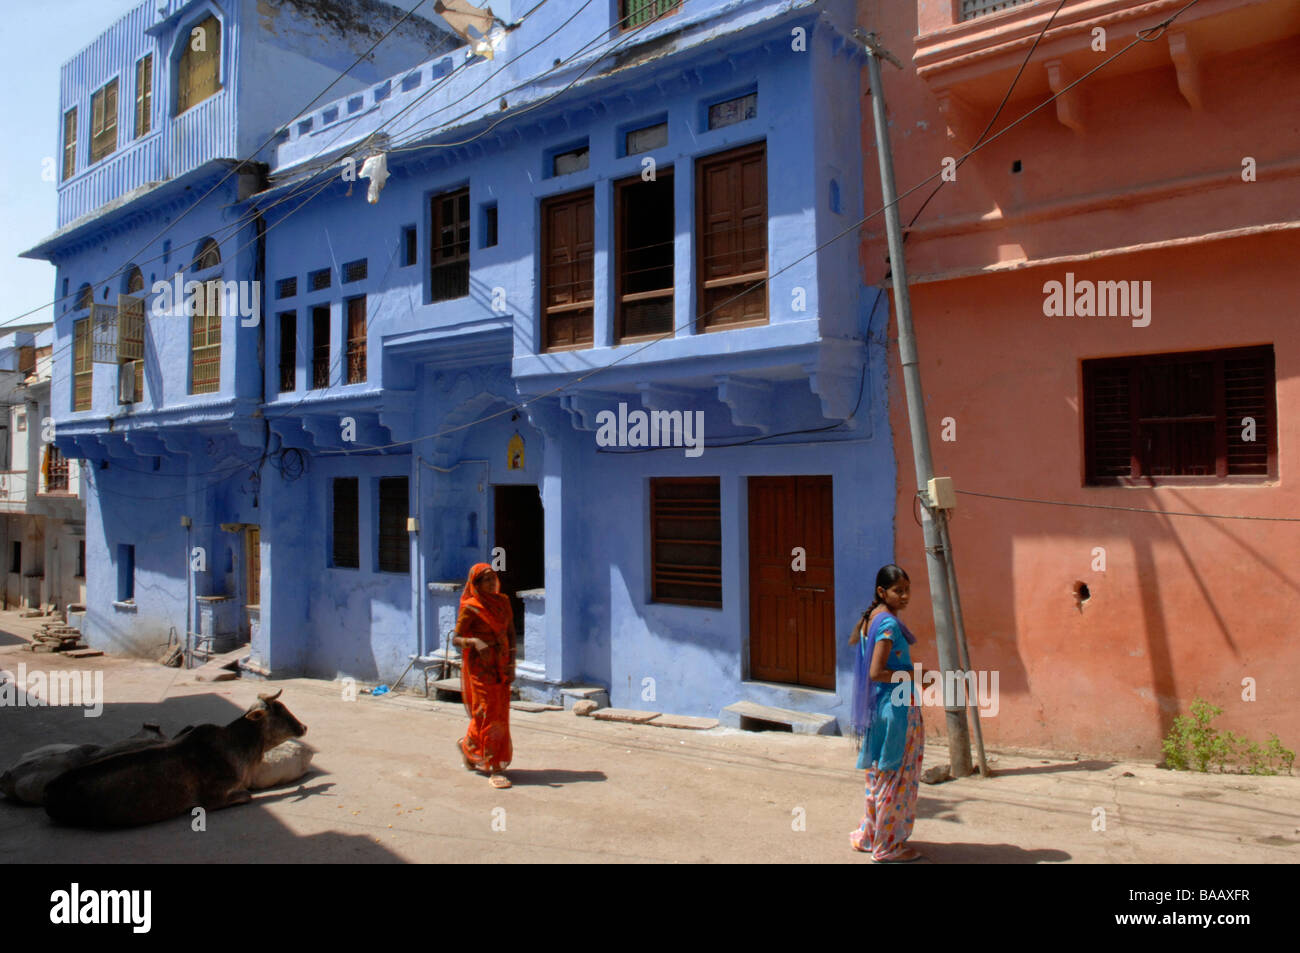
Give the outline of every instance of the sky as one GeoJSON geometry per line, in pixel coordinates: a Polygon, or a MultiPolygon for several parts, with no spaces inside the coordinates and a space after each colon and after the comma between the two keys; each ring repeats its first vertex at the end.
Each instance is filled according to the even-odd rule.
{"type": "Polygon", "coordinates": [[[53,317],[49,304],[55,296],[55,269],[48,263],[17,258],[19,254],[57,229],[57,182],[42,180],[42,161],[59,156],[59,72],[62,65],[141,0],[47,0],[37,3],[4,0],[5,27],[0,32],[0,125],[7,148],[0,153],[0,293],[0,327],[7,323],[27,324],[53,317]],[[17,316],[36,307],[43,310],[23,318],[17,316]]]}

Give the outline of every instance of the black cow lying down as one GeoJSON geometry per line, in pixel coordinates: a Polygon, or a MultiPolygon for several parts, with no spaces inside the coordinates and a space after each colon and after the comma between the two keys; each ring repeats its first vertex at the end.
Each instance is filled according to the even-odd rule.
{"type": "Polygon", "coordinates": [[[251,801],[250,781],[265,752],[291,737],[301,737],[307,730],[278,699],[281,692],[259,696],[259,701],[227,726],[204,724],[187,730],[166,743],[95,760],[64,773],[49,783],[45,792],[45,809],[51,818],[65,824],[86,827],[121,827],[148,824],[185,814],[198,805],[210,811],[251,801]]]}

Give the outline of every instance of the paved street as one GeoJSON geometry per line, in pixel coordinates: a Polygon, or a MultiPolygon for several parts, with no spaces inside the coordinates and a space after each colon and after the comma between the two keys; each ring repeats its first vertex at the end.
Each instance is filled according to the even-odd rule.
{"type": "MultiPolygon", "coordinates": [[[[847,836],[861,818],[862,779],[846,740],[716,729],[704,732],[598,722],[564,712],[512,713],[515,788],[498,792],[461,768],[453,747],[466,722],[460,706],[404,696],[343,700],[337,683],[295,678],[270,684],[310,730],[304,739],[318,749],[313,772],[299,784],[259,794],[252,804],[209,814],[206,832],[193,832],[187,818],[129,831],[89,832],[54,827],[41,810],[0,802],[0,860],[7,862],[466,862],[868,862],[848,847],[847,836]]],[[[1300,856],[1299,778],[1175,774],[1142,764],[1049,761],[1000,752],[993,777],[922,787],[913,842],[935,862],[1108,863],[1295,862],[1300,856]],[[1106,811],[1106,830],[1093,832],[1093,810],[1106,811]]],[[[159,722],[169,734],[194,721],[228,721],[268,686],[253,682],[195,683],[188,674],[137,660],[102,658],[81,661],[29,653],[8,612],[0,636],[0,668],[52,671],[72,668],[103,672],[106,702],[102,717],[87,719],[79,708],[24,707],[1,710],[0,759],[6,767],[27,749],[55,741],[109,741],[131,734],[145,721],[159,722]]],[[[940,741],[927,751],[926,766],[943,762],[946,748],[940,741]]]]}

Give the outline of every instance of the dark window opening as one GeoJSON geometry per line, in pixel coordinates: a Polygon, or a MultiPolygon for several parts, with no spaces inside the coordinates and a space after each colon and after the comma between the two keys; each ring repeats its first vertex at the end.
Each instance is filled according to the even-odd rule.
{"type": "Polygon", "coordinates": [[[362,259],[346,263],[342,266],[342,283],[350,283],[366,279],[368,272],[368,259],[362,259]]]}
{"type": "Polygon", "coordinates": [[[277,298],[283,299],[296,296],[297,292],[297,283],[296,276],[280,279],[277,283],[277,298]]]}
{"type": "Polygon", "coordinates": [[[11,560],[10,573],[16,574],[21,573],[21,541],[15,541],[11,542],[11,560]]]}
{"type": "Polygon", "coordinates": [[[617,331],[619,339],[670,333],[674,326],[673,303],[675,238],[674,229],[673,178],[671,172],[661,170],[654,181],[643,181],[639,176],[616,184],[616,259],[617,331]]]}
{"type": "Polygon", "coordinates": [[[379,506],[378,567],[380,571],[405,573],[409,571],[409,537],[406,525],[408,514],[408,478],[404,476],[379,479],[379,506]]]}
{"type": "Polygon", "coordinates": [[[464,297],[469,294],[470,209],[468,188],[435,196],[432,200],[431,281],[431,300],[435,302],[464,297]]]}
{"type": "Polygon", "coordinates": [[[332,505],[332,566],[339,568],[359,568],[359,479],[354,477],[332,479],[333,496],[332,505]]]}
{"type": "Polygon", "coordinates": [[[402,228],[402,263],[403,267],[414,265],[418,260],[418,230],[413,224],[402,228]]]}
{"type": "Polygon", "coordinates": [[[117,602],[127,602],[134,600],[135,550],[134,545],[124,544],[119,544],[117,548],[118,592],[117,602]]]}
{"type": "Polygon", "coordinates": [[[1086,479],[1089,485],[1148,485],[1160,483],[1260,482],[1277,478],[1277,437],[1275,364],[1272,346],[1083,361],[1086,479]]]}
{"type": "Polygon", "coordinates": [[[76,566],[74,574],[76,578],[85,578],[85,540],[83,539],[78,541],[76,560],[76,566]]]}
{"type": "Polygon", "coordinates": [[[311,388],[316,389],[327,388],[329,384],[330,368],[330,308],[327,304],[312,308],[313,334],[312,367],[312,379],[311,388]]]}
{"type": "Polygon", "coordinates": [[[308,278],[309,290],[316,291],[327,289],[331,286],[331,273],[330,269],[326,268],[309,273],[308,278]]]}
{"type": "Polygon", "coordinates": [[[286,312],[279,315],[279,392],[292,391],[296,389],[296,312],[286,312]]]}
{"type": "Polygon", "coordinates": [[[483,240],[482,247],[486,248],[496,246],[498,242],[498,207],[496,203],[491,203],[483,206],[483,240]]]}
{"type": "Polygon", "coordinates": [[[592,189],[548,200],[542,205],[542,280],[541,297],[543,308],[543,348],[547,350],[571,349],[591,346],[593,342],[593,283],[594,225],[592,189]]]}

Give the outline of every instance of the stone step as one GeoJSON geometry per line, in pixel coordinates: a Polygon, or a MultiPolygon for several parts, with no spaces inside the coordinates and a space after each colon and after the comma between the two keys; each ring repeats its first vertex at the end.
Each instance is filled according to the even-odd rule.
{"type": "Polygon", "coordinates": [[[692,730],[709,730],[719,726],[719,720],[714,718],[667,714],[662,714],[647,723],[654,726],[692,730]]]}
{"type": "Polygon", "coordinates": [[[746,701],[739,701],[724,708],[721,713],[721,723],[730,727],[761,731],[761,727],[752,722],[765,722],[788,726],[793,733],[807,734],[834,735],[838,730],[837,718],[830,715],[795,711],[746,701]]]}
{"type": "Polygon", "coordinates": [[[85,658],[99,657],[105,654],[100,650],[89,648],[78,648],[64,653],[67,657],[80,659],[85,658]]]}
{"type": "Polygon", "coordinates": [[[457,677],[429,681],[429,689],[434,692],[435,697],[440,697],[443,695],[454,695],[458,697],[462,695],[462,688],[461,679],[457,677]]]}
{"type": "Polygon", "coordinates": [[[592,701],[598,709],[608,708],[610,704],[608,690],[598,686],[570,686],[561,689],[562,702],[565,710],[572,710],[576,702],[586,700],[592,701]]]}

